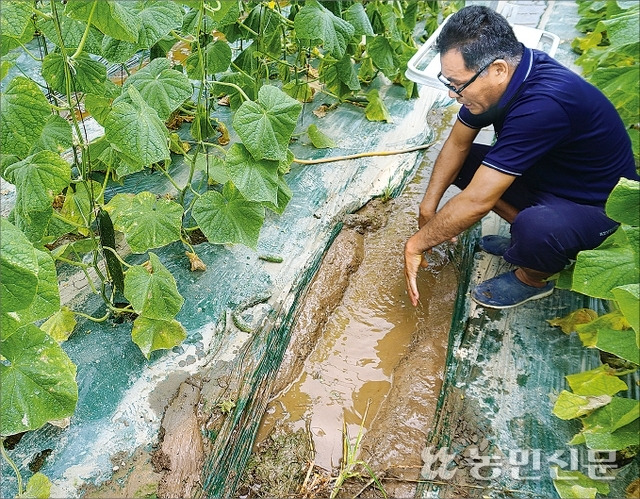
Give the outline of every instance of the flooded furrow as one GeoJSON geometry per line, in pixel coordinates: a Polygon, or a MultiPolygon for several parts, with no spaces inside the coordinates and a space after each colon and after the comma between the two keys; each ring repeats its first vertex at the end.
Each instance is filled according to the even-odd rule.
{"type": "MultiPolygon", "coordinates": [[[[315,465],[330,472],[339,466],[343,450],[343,424],[353,442],[362,423],[366,432],[361,443],[360,458],[370,464],[379,476],[384,477],[388,493],[397,497],[410,496],[411,481],[419,478],[420,456],[437,403],[446,356],[446,346],[457,285],[457,271],[440,248],[431,256],[432,265],[421,273],[419,280],[421,303],[417,308],[411,306],[406,292],[403,273],[403,244],[416,228],[417,208],[425,189],[428,176],[439,147],[435,147],[426,154],[417,174],[401,196],[387,201],[375,200],[355,214],[346,218],[344,228],[329,250],[307,295],[292,336],[292,342],[276,382],[277,394],[270,403],[256,442],[256,450],[271,434],[304,430],[312,437],[315,465]]],[[[438,120],[447,122],[446,114],[438,120]]]]}

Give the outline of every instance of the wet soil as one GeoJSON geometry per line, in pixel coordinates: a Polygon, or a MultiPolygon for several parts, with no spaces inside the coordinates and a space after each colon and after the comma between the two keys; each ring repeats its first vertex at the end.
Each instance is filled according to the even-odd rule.
{"type": "MultiPolygon", "coordinates": [[[[421,306],[412,308],[405,291],[402,253],[404,242],[415,230],[417,207],[425,189],[429,171],[438,150],[438,146],[428,152],[416,176],[400,197],[388,201],[374,200],[357,213],[347,217],[342,230],[328,251],[303,303],[276,384],[276,389],[264,417],[240,495],[248,497],[327,497],[343,462],[343,446],[345,439],[353,445],[362,427],[362,433],[355,459],[365,462],[390,497],[413,497],[422,465],[421,456],[435,411],[445,365],[447,341],[457,285],[457,271],[442,248],[431,256],[431,266],[420,275],[421,306]],[[297,463],[297,473],[291,472],[293,463],[297,463]],[[298,444],[287,444],[288,436],[298,444]],[[301,458],[300,449],[307,449],[301,458]]],[[[352,479],[346,481],[338,496],[382,497],[368,471],[361,465],[352,479]]],[[[437,112],[433,115],[442,122],[442,116],[437,112]]]]}

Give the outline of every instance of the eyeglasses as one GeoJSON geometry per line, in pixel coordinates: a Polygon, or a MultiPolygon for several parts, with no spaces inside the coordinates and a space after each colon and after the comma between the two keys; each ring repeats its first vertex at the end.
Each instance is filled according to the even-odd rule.
{"type": "Polygon", "coordinates": [[[472,78],[462,85],[457,88],[451,84],[451,82],[444,77],[440,71],[437,76],[437,78],[447,89],[461,96],[461,92],[465,89],[477,79],[481,74],[485,70],[499,58],[496,58],[479,69],[472,78]]]}

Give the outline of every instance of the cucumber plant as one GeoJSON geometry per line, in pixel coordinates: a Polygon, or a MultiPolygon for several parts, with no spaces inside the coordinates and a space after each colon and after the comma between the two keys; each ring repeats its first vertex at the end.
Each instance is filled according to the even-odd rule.
{"type": "MultiPolygon", "coordinates": [[[[59,345],[72,334],[78,318],[100,322],[124,313],[132,317],[132,339],[147,358],[154,351],[174,347],[187,336],[176,317],[184,301],[173,277],[154,251],[170,244],[181,244],[193,271],[207,269],[193,246],[204,237],[210,244],[242,244],[255,249],[267,209],[281,215],[293,195],[285,179],[294,157],[289,148],[303,106],[318,90],[334,97],[337,102],[367,103],[367,117],[384,121],[388,115],[380,96],[366,87],[378,74],[405,88],[407,99],[417,95],[416,86],[404,76],[407,62],[416,50],[414,39],[420,18],[433,28],[442,11],[440,2],[414,1],[273,2],[226,0],[3,0],[0,12],[1,99],[0,106],[0,175],[16,187],[15,204],[9,216],[1,219],[0,349],[1,406],[0,435],[4,437],[41,427],[44,423],[72,416],[77,402],[76,367],[59,345]],[[94,318],[61,302],[57,276],[61,268],[83,272],[92,291],[104,300],[105,315],[94,318]],[[132,191],[124,180],[139,173],[153,173],[164,192],[132,191]],[[31,58],[37,71],[27,73],[17,58],[31,58]],[[134,264],[130,255],[145,255],[146,263],[134,264]]],[[[316,127],[307,131],[322,148],[331,143],[316,127]]],[[[448,10],[464,2],[447,2],[448,10]]]]}
{"type": "MultiPolygon", "coordinates": [[[[560,327],[566,334],[576,331],[585,347],[599,350],[603,364],[594,369],[565,376],[572,391],[562,390],[555,403],[553,413],[562,420],[579,419],[583,427],[568,444],[585,446],[593,452],[608,450],[616,452],[620,462],[625,462],[640,452],[637,436],[640,429],[640,400],[617,395],[630,388],[621,377],[637,371],[640,366],[640,285],[637,280],[640,270],[640,255],[638,248],[640,221],[637,208],[640,201],[640,182],[622,178],[609,197],[606,207],[607,215],[622,225],[597,248],[579,253],[574,267],[561,273],[557,282],[558,287],[573,290],[592,297],[607,300],[612,311],[600,316],[592,309],[580,309],[561,319],[551,320],[550,324],[560,327]]],[[[607,482],[594,480],[578,472],[572,472],[571,476],[559,475],[554,484],[561,497],[570,498],[579,487],[585,497],[595,497],[596,492],[605,495],[610,491],[607,482]]]]}

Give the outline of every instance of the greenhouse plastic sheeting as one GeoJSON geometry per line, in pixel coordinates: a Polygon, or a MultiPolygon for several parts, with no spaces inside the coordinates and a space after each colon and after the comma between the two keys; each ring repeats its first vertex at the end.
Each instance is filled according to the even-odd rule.
{"type": "MultiPolygon", "coordinates": [[[[283,215],[268,214],[260,234],[257,252],[240,245],[227,246],[204,243],[197,246],[197,253],[209,269],[204,272],[189,272],[182,245],[174,244],[155,252],[175,277],[186,303],[177,317],[189,332],[184,344],[169,351],[154,352],[148,362],[130,339],[131,324],[80,322],[71,338],[62,346],[77,366],[79,397],[76,411],[67,427],[48,426],[26,434],[11,452],[26,480],[31,475],[28,464],[42,456],[44,464],[40,470],[53,481],[52,497],[74,497],[85,484],[99,484],[113,477],[113,456],[131,456],[137,448],[149,449],[156,443],[166,400],[160,393],[173,393],[185,378],[198,374],[214,378],[234,375],[237,379],[236,405],[216,435],[211,435],[211,449],[202,480],[205,496],[228,496],[233,492],[250,451],[269,394],[269,385],[288,343],[289,331],[296,308],[325,251],[340,228],[342,216],[361,208],[369,199],[398,188],[411,176],[417,166],[420,153],[372,157],[312,165],[293,164],[286,179],[294,194],[283,215]],[[260,295],[270,299],[252,307],[248,318],[257,330],[253,334],[222,324],[229,310],[260,295]],[[258,258],[264,254],[281,256],[282,264],[258,258]]],[[[304,131],[312,122],[339,145],[334,149],[315,150],[301,139],[290,147],[297,158],[344,155],[382,150],[396,150],[428,143],[431,135],[424,118],[431,107],[444,92],[424,91],[419,99],[406,100],[403,87],[378,82],[378,90],[389,110],[393,123],[366,121],[363,108],[343,103],[320,120],[311,112],[328,99],[317,93],[314,102],[306,104],[297,129],[304,131]]],[[[78,308],[99,317],[104,311],[102,301],[90,294],[83,279],[70,275],[61,285],[61,294],[78,308]]],[[[172,187],[159,173],[146,171],[126,178],[126,188],[163,194],[172,192],[172,187]]],[[[3,462],[0,496],[9,497],[18,489],[12,473],[3,462]]],[[[180,183],[180,162],[170,168],[180,183]]],[[[128,258],[132,262],[146,258],[140,255],[128,258]]]]}

